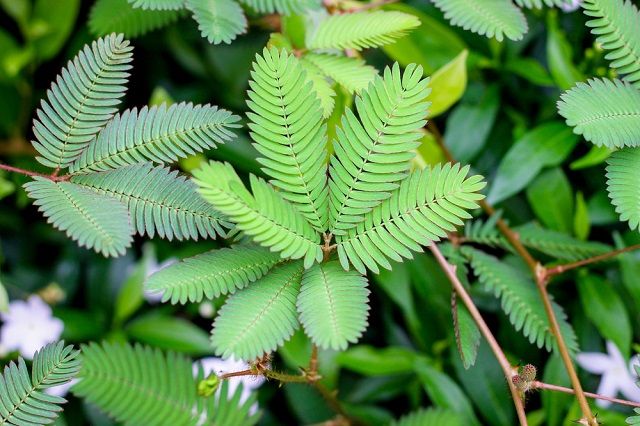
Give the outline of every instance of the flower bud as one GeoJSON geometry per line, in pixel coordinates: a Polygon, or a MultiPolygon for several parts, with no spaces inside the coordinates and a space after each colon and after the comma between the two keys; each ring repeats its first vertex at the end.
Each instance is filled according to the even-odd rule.
{"type": "Polygon", "coordinates": [[[536,379],[537,370],[535,366],[531,364],[528,364],[524,366],[522,370],[521,375],[526,382],[531,382],[536,379]]]}

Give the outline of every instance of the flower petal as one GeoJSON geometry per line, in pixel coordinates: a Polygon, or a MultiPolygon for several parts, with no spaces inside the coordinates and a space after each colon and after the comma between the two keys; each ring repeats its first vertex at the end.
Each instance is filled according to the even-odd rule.
{"type": "Polygon", "coordinates": [[[576,360],[582,369],[591,373],[598,374],[602,374],[611,369],[614,365],[611,360],[609,356],[601,353],[590,352],[588,353],[578,353],[576,356],[576,360]]]}

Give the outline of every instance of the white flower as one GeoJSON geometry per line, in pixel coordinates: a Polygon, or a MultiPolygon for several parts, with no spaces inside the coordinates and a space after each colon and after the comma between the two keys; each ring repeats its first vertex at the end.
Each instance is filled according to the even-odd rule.
{"type": "Polygon", "coordinates": [[[560,5],[560,9],[561,9],[566,13],[571,12],[577,10],[580,6],[580,0],[571,0],[570,2],[566,2],[560,5]]]}
{"type": "Polygon", "coordinates": [[[31,295],[27,301],[18,300],[11,302],[7,313],[0,313],[0,317],[4,323],[0,330],[0,342],[7,351],[18,350],[21,356],[26,359],[32,359],[35,352],[47,344],[59,339],[64,327],[63,321],[52,316],[52,309],[37,295],[31,295]]]}
{"type": "MultiPolygon", "coordinates": [[[[225,360],[213,357],[208,357],[195,362],[193,366],[194,375],[197,374],[198,363],[202,364],[205,379],[212,371],[218,375],[226,373],[242,371],[249,368],[243,360],[236,361],[232,358],[225,360]]],[[[249,397],[252,391],[262,385],[265,380],[263,376],[240,376],[227,379],[229,384],[228,392],[229,398],[233,395],[241,382],[243,387],[240,404],[243,404],[249,397]]],[[[249,411],[252,413],[257,411],[257,403],[249,411]]],[[[220,388],[216,393],[216,397],[219,397],[220,388]]]]}
{"type": "MultiPolygon", "coordinates": [[[[607,341],[606,344],[608,354],[598,353],[580,353],[576,355],[576,359],[579,365],[585,370],[594,374],[603,375],[597,390],[598,394],[609,397],[615,397],[619,391],[626,399],[636,402],[640,401],[640,388],[634,383],[638,380],[638,376],[633,368],[633,360],[637,366],[638,363],[635,357],[627,364],[616,345],[611,341],[607,341]]],[[[599,399],[595,402],[599,407],[604,408],[609,406],[611,402],[599,399]]]]}

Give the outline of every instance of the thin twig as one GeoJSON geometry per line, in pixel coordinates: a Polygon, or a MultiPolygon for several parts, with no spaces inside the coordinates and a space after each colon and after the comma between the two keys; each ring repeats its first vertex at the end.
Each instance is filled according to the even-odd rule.
{"type": "Polygon", "coordinates": [[[49,179],[53,181],[64,181],[69,179],[69,176],[65,175],[66,176],[59,176],[44,174],[27,170],[22,169],[7,165],[0,164],[0,169],[9,171],[29,176],[36,176],[45,178],[49,179]]]}
{"type": "Polygon", "coordinates": [[[631,246],[587,259],[568,264],[555,266],[555,267],[546,269],[545,274],[547,278],[554,275],[560,274],[566,271],[582,266],[604,260],[615,256],[619,254],[635,250],[640,248],[640,244],[636,244],[631,246]]]}
{"type": "MultiPolygon", "coordinates": [[[[588,392],[584,392],[585,396],[587,396],[591,398],[604,400],[620,404],[636,407],[640,407],[640,403],[631,401],[614,398],[609,397],[588,392]]],[[[543,389],[547,389],[566,393],[571,394],[575,394],[575,391],[572,389],[554,385],[549,384],[542,382],[537,381],[533,381],[531,384],[532,388],[543,389]]]]}
{"type": "MultiPolygon", "coordinates": [[[[546,314],[549,320],[551,331],[556,339],[559,351],[568,374],[575,390],[575,394],[581,408],[582,414],[589,425],[597,424],[588,404],[562,335],[559,326],[557,319],[553,310],[546,286],[546,278],[544,272],[544,268],[533,257],[520,241],[518,234],[513,231],[502,219],[498,219],[497,224],[499,229],[526,263],[528,267],[536,278],[536,282],[539,293],[542,299],[546,314]]],[[[433,134],[436,141],[443,151],[448,161],[455,162],[453,155],[447,148],[441,135],[432,120],[427,125],[433,134]]],[[[491,216],[495,214],[494,208],[483,200],[478,202],[485,212],[491,216]]]]}
{"type": "Polygon", "coordinates": [[[449,263],[439,250],[434,242],[429,247],[438,262],[448,277],[458,295],[463,301],[491,348],[502,368],[510,389],[521,426],[525,426],[528,424],[524,407],[524,403],[517,388],[516,388],[511,379],[514,374],[514,370],[491,331],[478,310],[473,301],[458,278],[455,271],[455,267],[449,263]]]}

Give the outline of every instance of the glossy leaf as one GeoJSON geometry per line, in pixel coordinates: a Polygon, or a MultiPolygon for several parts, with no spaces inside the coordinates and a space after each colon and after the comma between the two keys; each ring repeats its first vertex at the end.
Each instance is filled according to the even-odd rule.
{"type": "Polygon", "coordinates": [[[467,77],[466,62],[468,54],[468,50],[463,50],[458,56],[438,70],[432,75],[430,85],[432,89],[429,99],[431,103],[430,114],[429,118],[434,118],[450,108],[454,103],[458,101],[465,91],[467,83],[467,77]]]}
{"type": "Polygon", "coordinates": [[[531,130],[518,139],[503,157],[489,191],[487,202],[491,204],[495,204],[517,193],[528,185],[544,167],[551,167],[561,164],[571,152],[578,141],[578,137],[572,133],[570,129],[559,122],[548,122],[531,130]]]}

